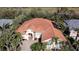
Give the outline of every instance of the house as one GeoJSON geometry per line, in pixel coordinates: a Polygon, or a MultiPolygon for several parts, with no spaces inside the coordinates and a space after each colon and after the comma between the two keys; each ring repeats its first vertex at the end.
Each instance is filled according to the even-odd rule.
{"type": "Polygon", "coordinates": [[[65,20],[66,25],[68,26],[70,30],[73,29],[79,29],[79,19],[67,19],[69,20],[65,20]]]}
{"type": "MultiPolygon", "coordinates": [[[[3,25],[9,24],[10,25],[14,22],[12,20],[14,19],[0,19],[0,26],[3,27],[3,25]]],[[[0,31],[0,37],[2,32],[3,31],[0,31]]]]}
{"type": "Polygon", "coordinates": [[[63,34],[62,33],[59,29],[55,28],[54,24],[53,26],[54,21],[48,20],[49,19],[39,18],[33,18],[33,19],[26,21],[18,28],[17,27],[16,32],[20,32],[22,35],[23,39],[30,40],[39,40],[40,42],[39,38],[41,37],[41,41],[44,42],[50,42],[48,41],[52,40],[53,37],[58,37],[59,42],[60,41],[62,41],[66,42],[67,41],[63,34]],[[52,22],[53,22],[53,23],[52,23],[52,22]]]}
{"type": "Polygon", "coordinates": [[[0,24],[1,28],[2,26],[8,24],[10,25],[14,22],[12,20],[14,19],[0,19],[0,24]]]}
{"type": "Polygon", "coordinates": [[[71,38],[76,39],[77,35],[77,31],[73,30],[70,30],[70,37],[73,37],[71,38]]]}
{"type": "Polygon", "coordinates": [[[70,37],[71,37],[75,40],[79,41],[79,33],[78,32],[74,30],[70,30],[70,37]]]}
{"type": "Polygon", "coordinates": [[[79,29],[79,19],[68,19],[70,20],[65,20],[66,25],[65,23],[65,25],[69,27],[70,33],[70,37],[72,37],[74,39],[78,40],[78,36],[79,38],[78,33],[76,30],[77,29],[79,29]]]}

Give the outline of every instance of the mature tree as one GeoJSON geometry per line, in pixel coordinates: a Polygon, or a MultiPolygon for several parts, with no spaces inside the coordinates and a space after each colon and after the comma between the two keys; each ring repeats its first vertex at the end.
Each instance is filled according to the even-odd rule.
{"type": "Polygon", "coordinates": [[[8,51],[13,50],[17,50],[17,49],[21,42],[21,37],[19,33],[16,33],[14,29],[10,28],[6,29],[8,28],[5,28],[6,26],[2,28],[2,33],[0,37],[0,50],[7,50],[8,51]]]}
{"type": "Polygon", "coordinates": [[[69,27],[66,27],[65,31],[64,29],[64,35],[69,36],[70,34],[69,27]]]}

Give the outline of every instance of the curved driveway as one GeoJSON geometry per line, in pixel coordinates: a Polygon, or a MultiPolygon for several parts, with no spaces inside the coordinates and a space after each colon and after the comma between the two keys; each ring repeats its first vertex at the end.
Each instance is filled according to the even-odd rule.
{"type": "Polygon", "coordinates": [[[23,43],[23,45],[21,45],[21,51],[31,51],[30,46],[34,43],[38,41],[36,40],[25,40],[21,43],[23,43]]]}

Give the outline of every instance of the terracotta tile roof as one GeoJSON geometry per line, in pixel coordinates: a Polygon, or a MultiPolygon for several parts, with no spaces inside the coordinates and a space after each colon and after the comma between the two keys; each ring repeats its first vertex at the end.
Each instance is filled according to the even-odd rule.
{"type": "Polygon", "coordinates": [[[55,28],[54,27],[52,23],[53,22],[47,19],[39,18],[35,18],[28,21],[26,21],[15,31],[22,33],[28,29],[30,28],[31,29],[35,32],[42,32],[42,36],[43,40],[46,40],[55,36],[57,37],[62,41],[66,41],[65,37],[64,36],[60,30],[55,28]]]}

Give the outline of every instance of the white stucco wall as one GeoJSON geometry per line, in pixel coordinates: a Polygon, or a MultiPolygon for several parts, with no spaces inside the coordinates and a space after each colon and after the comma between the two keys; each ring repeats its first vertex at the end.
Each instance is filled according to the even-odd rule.
{"type": "Polygon", "coordinates": [[[40,32],[35,32],[34,35],[35,33],[35,38],[40,38],[40,37],[42,33],[40,32]]]}
{"type": "Polygon", "coordinates": [[[77,35],[77,31],[71,30],[70,31],[70,37],[74,38],[75,39],[77,35]]]}
{"type": "Polygon", "coordinates": [[[31,33],[33,37],[32,38],[33,41],[35,38],[39,39],[42,33],[40,32],[33,32],[33,30],[31,29],[27,29],[29,30],[25,30],[27,31],[23,34],[22,35],[23,39],[29,40],[30,35],[27,34],[31,33]]]}
{"type": "Polygon", "coordinates": [[[31,33],[33,37],[32,36],[32,40],[34,40],[34,33],[31,29],[27,29],[29,30],[26,30],[25,34],[22,35],[23,39],[29,40],[30,35],[27,34],[31,33]]]}

